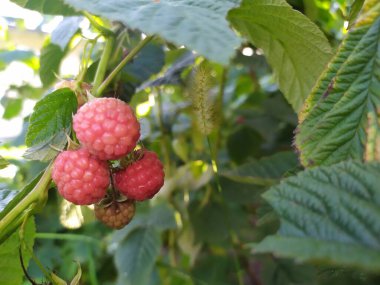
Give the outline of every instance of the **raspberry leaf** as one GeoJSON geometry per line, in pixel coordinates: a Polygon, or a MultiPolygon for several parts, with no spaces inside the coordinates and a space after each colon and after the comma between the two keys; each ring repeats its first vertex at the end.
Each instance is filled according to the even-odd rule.
{"type": "MultiPolygon", "coordinates": [[[[9,284],[22,284],[24,274],[20,262],[19,256],[20,238],[17,229],[5,242],[1,244],[0,249],[0,284],[8,285],[9,284]]],[[[31,256],[31,251],[29,250],[33,248],[35,233],[35,226],[34,219],[30,218],[27,222],[24,229],[24,241],[28,249],[26,251],[25,247],[21,247],[23,252],[23,261],[26,268],[31,256]]]]}
{"type": "Polygon", "coordinates": [[[307,100],[300,118],[301,123],[296,138],[296,145],[301,154],[300,158],[303,165],[307,166],[320,165],[330,165],[348,159],[371,160],[380,158],[379,142],[380,138],[380,124],[379,120],[380,100],[380,51],[379,47],[380,37],[379,31],[380,27],[380,5],[375,1],[368,1],[363,8],[363,14],[359,17],[334,58],[307,100]]]}
{"type": "Polygon", "coordinates": [[[11,0],[11,1],[24,8],[37,11],[44,14],[51,15],[71,15],[76,14],[75,10],[70,7],[61,0],[49,1],[51,0],[11,0]]]}
{"type": "Polygon", "coordinates": [[[42,143],[50,142],[52,138],[62,131],[69,132],[72,121],[72,116],[75,112],[77,108],[77,99],[73,91],[68,88],[62,88],[64,89],[59,89],[49,94],[43,98],[35,105],[34,110],[30,118],[30,121],[26,136],[26,146],[36,146],[42,143]]]}
{"type": "Polygon", "coordinates": [[[239,0],[221,0],[217,1],[211,0],[202,1],[180,0],[162,1],[142,0],[138,1],[132,0],[113,0],[109,1],[93,0],[85,0],[81,1],[71,0],[65,0],[65,2],[80,10],[86,10],[92,13],[110,19],[108,20],[119,21],[131,28],[138,29],[147,34],[158,34],[166,40],[174,43],[178,45],[184,45],[195,50],[200,54],[212,60],[224,64],[228,64],[229,58],[233,56],[235,47],[239,46],[240,41],[233,31],[231,30],[225,17],[228,10],[238,4],[239,0]]]}
{"type": "Polygon", "coordinates": [[[231,10],[228,15],[228,18],[236,29],[245,36],[256,46],[262,49],[274,71],[280,89],[283,93],[296,112],[300,111],[303,103],[330,58],[332,53],[331,48],[326,38],[316,25],[301,13],[295,10],[284,0],[275,0],[271,1],[263,0],[256,0],[254,1],[246,0],[242,2],[241,7],[231,10]]]}
{"type": "Polygon", "coordinates": [[[380,174],[380,163],[376,162],[366,164],[352,161],[305,171],[287,179],[264,194],[264,198],[270,203],[281,219],[281,226],[277,235],[270,236],[254,247],[256,253],[271,252],[278,256],[294,258],[301,261],[321,262],[332,265],[356,267],[369,271],[380,271],[380,189],[378,185],[378,178],[380,174]]]}

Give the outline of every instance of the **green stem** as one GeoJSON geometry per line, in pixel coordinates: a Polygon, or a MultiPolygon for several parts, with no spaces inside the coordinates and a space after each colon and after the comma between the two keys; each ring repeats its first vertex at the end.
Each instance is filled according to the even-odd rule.
{"type": "Polygon", "coordinates": [[[146,44],[152,40],[153,36],[147,36],[145,39],[138,43],[138,45],[133,48],[129,53],[116,67],[108,76],[100,86],[94,84],[94,88],[95,92],[94,95],[95,97],[99,97],[106,88],[129,61],[131,61],[134,57],[146,44]]]}
{"type": "Polygon", "coordinates": [[[83,15],[87,18],[92,26],[100,32],[103,36],[108,37],[112,37],[114,36],[114,32],[107,28],[99,24],[93,16],[89,13],[85,11],[82,11],[83,15]]]}
{"type": "Polygon", "coordinates": [[[208,135],[207,137],[207,142],[210,154],[210,158],[212,166],[213,173],[215,177],[216,182],[218,191],[221,192],[222,192],[222,189],[219,177],[217,163],[216,158],[217,154],[213,152],[211,141],[210,137],[208,135]]]}
{"type": "Polygon", "coordinates": [[[4,218],[0,220],[0,233],[4,232],[8,225],[12,224],[13,222],[17,220],[22,223],[22,220],[20,220],[20,216],[24,216],[24,212],[32,203],[36,202],[36,204],[44,199],[47,194],[47,189],[50,184],[51,180],[51,173],[53,162],[53,160],[46,169],[44,173],[38,182],[30,192],[11,210],[9,212],[4,218]]]}
{"type": "Polygon", "coordinates": [[[95,97],[99,97],[104,89],[101,91],[99,91],[100,85],[101,85],[106,73],[110,57],[111,57],[113,49],[114,42],[114,38],[112,37],[108,37],[110,38],[107,38],[105,46],[103,51],[101,57],[95,76],[93,84],[93,94],[95,97]]]}
{"type": "MultiPolygon", "coordinates": [[[[225,91],[224,91],[227,79],[228,70],[227,68],[223,68],[218,94],[216,102],[217,108],[218,121],[218,125],[222,126],[224,122],[223,105],[224,95],[225,91]]],[[[219,147],[220,149],[221,141],[221,133],[222,129],[223,128],[219,127],[217,131],[216,132],[215,145],[218,151],[219,147]]]]}
{"type": "Polygon", "coordinates": [[[102,244],[100,241],[94,238],[88,236],[77,234],[73,234],[53,233],[36,233],[35,237],[38,239],[46,239],[61,240],[78,241],[95,244],[96,245],[100,247],[102,244]]]}

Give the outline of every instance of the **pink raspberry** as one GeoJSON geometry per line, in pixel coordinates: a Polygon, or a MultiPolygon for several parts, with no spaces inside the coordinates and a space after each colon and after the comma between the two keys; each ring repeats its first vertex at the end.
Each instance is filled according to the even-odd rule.
{"type": "Polygon", "coordinates": [[[106,194],[107,189],[110,182],[108,166],[106,162],[100,160],[94,157],[85,149],[75,150],[65,151],[59,154],[56,159],[52,171],[52,178],[55,183],[60,194],[67,200],[78,205],[87,205],[99,202],[106,194]]]}
{"type": "Polygon", "coordinates": [[[140,151],[135,152],[135,157],[143,156],[140,159],[134,162],[125,169],[115,173],[114,178],[116,188],[130,199],[141,201],[152,198],[160,189],[164,183],[164,175],[163,166],[156,153],[149,151],[140,151]]]}
{"type": "Polygon", "coordinates": [[[140,136],[140,125],[129,105],[122,101],[114,98],[100,98],[91,101],[82,106],[73,118],[73,127],[80,143],[88,149],[90,153],[102,160],[112,160],[121,158],[133,150],[140,136]]]}

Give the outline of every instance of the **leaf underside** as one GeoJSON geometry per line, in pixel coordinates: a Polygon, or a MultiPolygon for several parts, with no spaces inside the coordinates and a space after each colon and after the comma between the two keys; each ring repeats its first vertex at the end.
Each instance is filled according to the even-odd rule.
{"type": "Polygon", "coordinates": [[[240,40],[230,28],[228,23],[225,18],[227,11],[238,4],[239,0],[220,0],[216,1],[212,0],[197,1],[187,0],[163,0],[159,1],[145,0],[112,0],[108,1],[96,0],[65,0],[65,2],[80,10],[86,10],[92,13],[115,21],[119,21],[131,28],[138,29],[147,34],[157,34],[168,41],[180,45],[184,45],[195,50],[200,54],[212,60],[226,65],[234,53],[234,49],[239,46],[240,40]]]}

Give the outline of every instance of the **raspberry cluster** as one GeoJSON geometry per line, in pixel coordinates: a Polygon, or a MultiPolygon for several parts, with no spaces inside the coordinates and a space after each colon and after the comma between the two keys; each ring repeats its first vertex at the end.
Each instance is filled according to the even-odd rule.
{"type": "Polygon", "coordinates": [[[164,173],[163,166],[158,157],[154,152],[143,149],[134,151],[140,136],[140,125],[130,106],[121,100],[113,98],[99,98],[84,104],[73,117],[73,128],[81,145],[79,149],[63,151],[56,158],[52,171],[52,178],[56,185],[59,193],[67,200],[78,205],[86,205],[95,204],[95,215],[102,222],[112,228],[119,229],[129,223],[135,212],[135,201],[142,201],[152,198],[164,184],[164,173]],[[113,168],[114,163],[108,163],[109,160],[121,160],[120,165],[127,165],[124,167],[113,168]]]}

